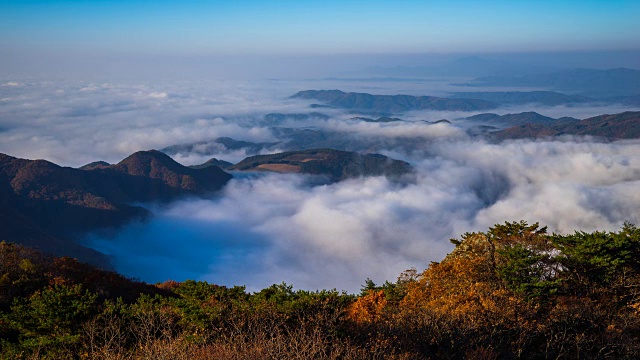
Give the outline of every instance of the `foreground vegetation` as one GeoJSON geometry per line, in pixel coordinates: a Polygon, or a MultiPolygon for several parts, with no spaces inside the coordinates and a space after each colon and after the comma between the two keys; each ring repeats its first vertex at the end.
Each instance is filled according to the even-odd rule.
{"type": "Polygon", "coordinates": [[[333,291],[296,291],[284,283],[250,294],[242,287],[229,288],[196,281],[166,282],[155,286],[129,280],[115,273],[99,270],[69,258],[53,258],[14,244],[0,243],[0,351],[2,358],[177,359],[383,359],[457,358],[480,359],[517,358],[640,358],[640,229],[627,223],[619,232],[577,232],[571,235],[548,234],[542,226],[514,222],[495,226],[484,233],[469,233],[451,241],[457,246],[443,261],[431,264],[422,274],[412,269],[401,274],[396,281],[378,286],[368,279],[359,296],[333,291]]]}

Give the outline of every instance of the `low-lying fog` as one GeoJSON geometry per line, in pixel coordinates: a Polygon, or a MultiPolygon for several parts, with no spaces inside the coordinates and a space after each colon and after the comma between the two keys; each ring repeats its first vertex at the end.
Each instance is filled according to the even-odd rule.
{"type": "MultiPolygon", "coordinates": [[[[564,138],[559,141],[514,141],[496,144],[468,136],[457,123],[430,125],[420,120],[459,119],[476,113],[421,111],[397,116],[410,121],[383,124],[346,120],[355,115],[336,110],[308,109],[308,102],[286,98],[299,90],[334,88],[383,94],[411,93],[418,95],[435,95],[457,90],[442,82],[435,85],[388,81],[383,84],[335,81],[194,82],[158,84],[101,84],[13,80],[0,82],[0,152],[23,158],[42,158],[67,166],[79,166],[99,159],[114,163],[135,151],[227,137],[254,142],[278,141],[263,119],[264,114],[321,112],[333,117],[328,120],[309,122],[287,121],[276,126],[321,128],[361,139],[379,139],[381,144],[375,151],[410,162],[416,168],[416,179],[408,183],[396,183],[379,176],[316,186],[303,175],[266,174],[259,176],[241,176],[231,181],[221,193],[210,199],[186,199],[165,205],[147,205],[156,215],[150,222],[130,224],[112,237],[89,236],[85,241],[97,249],[113,256],[117,271],[148,281],[198,279],[226,285],[246,285],[251,291],[284,281],[302,289],[335,288],[356,292],[368,277],[376,282],[393,281],[401,271],[413,267],[420,269],[443,258],[453,247],[448,240],[468,231],[483,231],[495,223],[514,220],[539,221],[553,231],[594,230],[616,230],[625,220],[638,223],[640,200],[640,141],[598,142],[580,138],[564,138]]],[[[580,118],[629,110],[623,107],[542,107],[522,106],[491,111],[498,114],[534,111],[550,117],[570,116],[580,118]]],[[[214,156],[234,163],[249,154],[236,150],[207,155],[180,154],[175,158],[185,164],[201,163],[214,156]]]]}

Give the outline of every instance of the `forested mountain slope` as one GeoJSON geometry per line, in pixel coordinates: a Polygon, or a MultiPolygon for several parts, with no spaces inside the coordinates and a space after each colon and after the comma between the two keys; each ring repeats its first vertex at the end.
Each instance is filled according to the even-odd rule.
{"type": "Polygon", "coordinates": [[[117,274],[96,269],[68,258],[52,258],[18,245],[0,243],[0,338],[1,358],[169,358],[175,359],[262,358],[362,359],[367,358],[413,359],[457,358],[492,359],[500,358],[635,359],[640,355],[640,230],[628,223],[618,232],[580,232],[564,235],[547,233],[546,228],[521,222],[507,222],[482,233],[468,233],[452,241],[456,248],[441,261],[432,263],[421,273],[412,268],[399,275],[397,281],[377,285],[367,278],[360,294],[352,295],[331,290],[313,291],[293,290],[292,286],[283,283],[252,293],[239,286],[228,287],[190,280],[180,283],[169,281],[153,286],[125,279],[117,274]]]}

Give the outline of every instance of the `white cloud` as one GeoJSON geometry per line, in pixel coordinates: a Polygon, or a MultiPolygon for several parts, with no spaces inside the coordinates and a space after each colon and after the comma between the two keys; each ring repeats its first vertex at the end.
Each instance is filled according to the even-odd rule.
{"type": "Polygon", "coordinates": [[[154,98],[161,99],[166,98],[168,97],[168,93],[164,92],[153,92],[148,95],[150,98],[154,98]]]}
{"type": "Polygon", "coordinates": [[[294,103],[282,101],[283,96],[252,88],[243,83],[230,82],[170,84],[162,87],[171,89],[160,91],[150,85],[70,82],[63,83],[35,82],[18,90],[9,89],[0,91],[3,104],[0,110],[0,152],[24,158],[43,158],[66,166],[79,166],[98,159],[113,162],[118,161],[137,150],[159,149],[170,145],[203,141],[225,136],[241,140],[262,142],[273,140],[271,133],[266,127],[255,125],[255,119],[269,112],[294,112],[307,110],[294,103]]]}
{"type": "MultiPolygon", "coordinates": [[[[640,141],[609,143],[518,141],[501,146],[476,140],[433,142],[429,154],[412,155],[418,174],[416,183],[401,185],[380,177],[357,179],[316,187],[309,186],[304,176],[270,174],[257,177],[245,177],[233,180],[219,197],[209,200],[186,200],[156,210],[160,217],[172,219],[178,228],[191,221],[198,221],[215,226],[227,223],[226,232],[205,231],[201,237],[208,237],[208,241],[180,239],[183,246],[199,252],[235,254],[231,257],[204,261],[198,273],[198,278],[228,285],[242,283],[254,290],[283,281],[308,289],[335,287],[355,292],[368,276],[378,282],[394,279],[401,271],[411,267],[424,268],[432,261],[439,261],[453,247],[447,240],[468,231],[483,231],[497,223],[520,220],[539,221],[552,231],[595,230],[616,230],[625,220],[637,222],[640,208],[640,160],[634,154],[640,153],[640,141]],[[261,240],[251,243],[228,244],[229,232],[261,240]]],[[[175,237],[165,238],[152,231],[149,236],[143,231],[135,235],[137,240],[144,238],[161,247],[176,243],[175,237]]],[[[126,250],[120,257],[121,264],[137,264],[140,254],[126,250]]],[[[107,241],[128,250],[133,238],[122,236],[107,241]]],[[[178,266],[173,274],[181,274],[178,266]]]]}
{"type": "MultiPolygon", "coordinates": [[[[540,221],[552,230],[564,231],[601,229],[614,230],[626,220],[638,222],[640,204],[640,141],[596,143],[570,137],[560,141],[517,141],[493,144],[467,137],[461,128],[445,124],[429,125],[418,120],[454,119],[460,113],[414,112],[400,116],[411,121],[381,124],[345,120],[352,115],[333,110],[334,118],[327,121],[289,121],[279,125],[325,129],[378,144],[372,150],[411,162],[417,170],[416,182],[401,185],[380,177],[351,180],[329,185],[311,186],[304,176],[273,174],[237,177],[214,199],[184,200],[165,207],[154,207],[157,217],[148,223],[130,225],[112,239],[92,239],[95,246],[116,256],[119,269],[129,275],[155,280],[197,278],[225,284],[247,284],[253,290],[284,281],[309,289],[332,287],[356,291],[368,276],[378,282],[394,279],[401,271],[411,267],[424,268],[431,261],[440,260],[451,248],[448,239],[469,231],[483,231],[495,223],[511,220],[540,221]]],[[[0,89],[0,152],[27,158],[43,158],[65,165],[78,166],[95,160],[118,161],[134,151],[215,139],[222,136],[254,142],[276,141],[262,116],[268,112],[297,113],[310,111],[305,104],[285,97],[304,87],[304,83],[205,82],[146,84],[41,83],[0,89]]],[[[248,155],[245,150],[222,150],[214,156],[235,162],[248,155]]],[[[185,152],[175,157],[186,164],[203,162],[211,156],[185,152]]],[[[539,112],[556,117],[574,114],[577,108],[548,108],[539,112]]],[[[618,109],[580,109],[589,116],[618,109]]]]}

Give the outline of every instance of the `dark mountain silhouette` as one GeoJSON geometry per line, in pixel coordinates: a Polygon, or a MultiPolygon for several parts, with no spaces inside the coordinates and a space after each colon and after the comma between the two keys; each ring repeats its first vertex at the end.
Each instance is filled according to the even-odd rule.
{"type": "Polygon", "coordinates": [[[499,115],[492,113],[484,113],[465,118],[465,120],[470,121],[478,125],[505,126],[511,126],[529,124],[540,124],[544,125],[564,123],[578,121],[578,119],[567,117],[556,119],[542,115],[536,112],[523,112],[523,113],[499,115]]]}
{"type": "Polygon", "coordinates": [[[624,139],[633,139],[640,138],[640,112],[625,112],[612,115],[602,115],[582,120],[578,120],[571,122],[556,124],[545,125],[541,124],[524,124],[495,132],[490,135],[500,140],[511,139],[548,137],[564,135],[594,136],[604,138],[611,140],[624,139]]]}
{"type": "Polygon", "coordinates": [[[412,110],[441,110],[474,111],[492,109],[498,106],[493,103],[481,100],[471,99],[453,99],[430,96],[392,95],[374,95],[366,93],[356,93],[352,92],[346,93],[339,90],[306,90],[294,94],[291,98],[308,99],[321,101],[333,107],[347,109],[382,112],[388,112],[395,113],[412,110]]]}
{"type": "MultiPolygon", "coordinates": [[[[83,259],[88,262],[104,267],[108,266],[107,258],[99,252],[84,247],[70,240],[53,235],[45,228],[38,223],[38,217],[39,213],[34,207],[29,200],[21,199],[12,192],[10,187],[4,185],[0,187],[0,240],[18,242],[25,245],[39,248],[47,252],[69,256],[83,259]]],[[[145,215],[142,212],[140,216],[145,215]]]]}
{"type": "Polygon", "coordinates": [[[85,289],[96,294],[100,303],[107,299],[115,300],[119,298],[126,303],[133,303],[143,294],[152,295],[171,295],[171,293],[156,286],[130,279],[113,271],[103,270],[69,257],[55,257],[32,248],[13,243],[0,242],[0,252],[2,256],[0,263],[0,272],[4,281],[0,282],[0,311],[6,313],[15,303],[17,297],[29,297],[51,285],[63,286],[80,285],[85,289]]]}
{"type": "Polygon", "coordinates": [[[508,92],[457,92],[452,94],[451,98],[458,98],[477,99],[505,105],[536,104],[548,106],[553,106],[594,102],[598,100],[586,97],[574,95],[574,96],[551,91],[531,91],[527,92],[513,91],[508,92]]]}
{"type": "Polygon", "coordinates": [[[266,155],[252,156],[229,168],[229,170],[252,171],[268,171],[290,173],[301,173],[328,176],[332,181],[336,181],[363,176],[375,176],[384,175],[395,177],[409,173],[413,170],[410,165],[403,161],[395,160],[379,154],[368,154],[364,155],[353,152],[342,151],[330,149],[310,149],[312,150],[295,151],[266,155]]]}
{"type": "Polygon", "coordinates": [[[216,167],[193,169],[182,166],[163,153],[154,150],[137,152],[117,164],[83,170],[60,166],[44,160],[26,160],[0,154],[0,211],[2,215],[0,222],[0,239],[34,246],[55,254],[78,257],[83,260],[105,265],[105,259],[94,251],[81,246],[71,240],[77,235],[89,231],[123,225],[131,220],[148,217],[148,211],[131,203],[155,201],[166,201],[187,195],[199,195],[218,190],[231,179],[231,175],[216,167]]]}

